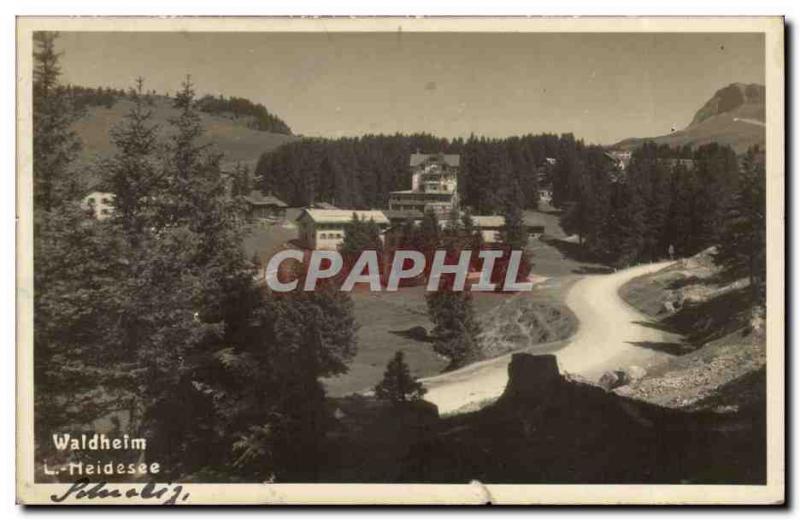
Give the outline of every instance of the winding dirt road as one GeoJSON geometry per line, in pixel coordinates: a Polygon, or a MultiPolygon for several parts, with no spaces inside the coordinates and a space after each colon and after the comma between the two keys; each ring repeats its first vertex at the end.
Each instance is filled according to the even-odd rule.
{"type": "MultiPolygon", "coordinates": [[[[681,337],[647,325],[652,321],[622,300],[617,293],[620,287],[633,278],[656,271],[670,264],[670,261],[639,266],[605,275],[589,275],[575,283],[566,295],[566,303],[576,315],[579,321],[578,332],[560,349],[555,351],[561,372],[568,372],[595,381],[604,371],[637,366],[646,368],[671,357],[658,349],[669,344],[680,342],[681,337]]],[[[507,367],[512,354],[502,356],[470,365],[459,370],[421,380],[428,391],[425,400],[435,403],[443,415],[498,397],[503,391],[508,380],[507,367]]]]}

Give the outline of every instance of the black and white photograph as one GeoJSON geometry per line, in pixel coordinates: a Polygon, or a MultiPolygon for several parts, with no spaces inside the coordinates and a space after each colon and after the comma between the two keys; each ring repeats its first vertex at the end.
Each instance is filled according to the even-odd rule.
{"type": "Polygon", "coordinates": [[[21,18],[17,22],[17,501],[26,504],[600,504],[775,504],[784,500],[784,23],[782,18],[326,18],[21,18]]]}

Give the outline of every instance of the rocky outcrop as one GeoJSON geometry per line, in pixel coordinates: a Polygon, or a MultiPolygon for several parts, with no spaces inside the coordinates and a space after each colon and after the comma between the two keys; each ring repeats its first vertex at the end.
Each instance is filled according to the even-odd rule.
{"type": "Polygon", "coordinates": [[[735,111],[745,104],[763,107],[765,102],[765,89],[764,85],[752,84],[733,83],[719,90],[698,110],[689,126],[695,126],[712,117],[723,114],[735,111]]]}
{"type": "Polygon", "coordinates": [[[512,359],[508,367],[509,380],[504,392],[498,400],[498,405],[513,405],[524,403],[526,407],[533,408],[553,400],[560,388],[565,382],[559,371],[557,358],[551,354],[538,356],[524,353],[517,353],[512,355],[512,359]]]}

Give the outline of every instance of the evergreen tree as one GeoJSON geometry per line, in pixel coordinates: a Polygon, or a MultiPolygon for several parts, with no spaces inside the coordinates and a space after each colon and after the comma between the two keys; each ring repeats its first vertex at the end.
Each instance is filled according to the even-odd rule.
{"type": "Polygon", "coordinates": [[[64,88],[59,82],[60,75],[59,56],[55,49],[55,44],[58,34],[51,32],[34,32],[33,100],[33,167],[35,215],[38,220],[45,217],[44,213],[59,205],[73,203],[80,193],[81,187],[73,172],[69,170],[70,163],[76,158],[81,146],[79,141],[71,126],[79,115],[72,104],[64,88]]]}
{"type": "Polygon", "coordinates": [[[152,123],[152,111],[146,108],[146,97],[143,93],[143,81],[140,77],[132,94],[133,106],[122,122],[111,130],[111,140],[116,150],[114,156],[103,164],[108,176],[106,184],[114,195],[112,217],[120,226],[123,232],[134,244],[142,239],[142,234],[154,224],[153,206],[162,187],[162,179],[156,156],[157,149],[158,127],[152,123]]]}
{"type": "Polygon", "coordinates": [[[616,254],[610,256],[610,260],[620,267],[629,267],[641,259],[646,248],[646,240],[649,232],[646,219],[646,209],[643,195],[638,187],[629,183],[622,185],[622,206],[617,214],[619,234],[614,238],[614,243],[609,236],[609,245],[616,248],[616,254]]]}
{"type": "Polygon", "coordinates": [[[469,207],[466,207],[461,217],[461,222],[463,230],[466,235],[471,236],[476,230],[475,222],[472,216],[472,213],[469,207]]]}
{"type": "Polygon", "coordinates": [[[766,183],[763,157],[757,146],[749,149],[742,160],[739,175],[739,185],[727,209],[726,222],[720,233],[719,248],[714,261],[722,267],[727,275],[734,277],[747,276],[755,299],[763,298],[766,276],[766,183]]]}
{"type": "Polygon", "coordinates": [[[231,194],[235,197],[243,197],[249,195],[254,188],[254,181],[250,170],[251,169],[237,161],[231,174],[231,194]]]}
{"type": "Polygon", "coordinates": [[[150,455],[161,458],[176,476],[196,469],[205,456],[216,455],[200,447],[226,443],[224,433],[212,418],[201,429],[187,409],[214,416],[214,392],[221,384],[214,376],[217,351],[227,348],[240,320],[234,311],[252,284],[252,267],[245,258],[241,246],[245,220],[240,207],[225,191],[226,180],[219,167],[219,155],[200,143],[203,132],[193,101],[193,85],[187,80],[174,100],[180,114],[171,121],[173,133],[168,142],[161,173],[163,181],[147,200],[154,200],[151,240],[132,255],[131,270],[130,314],[136,321],[138,362],[142,370],[143,427],[154,440],[150,455]]]}
{"type": "Polygon", "coordinates": [[[368,250],[379,251],[383,248],[380,238],[380,230],[373,219],[368,220],[362,219],[354,212],[349,223],[344,227],[344,237],[342,242],[339,247],[339,250],[345,258],[355,259],[364,251],[368,250]]]}
{"type": "Polygon", "coordinates": [[[319,288],[315,291],[274,294],[252,307],[245,304],[247,326],[240,329],[242,335],[237,342],[238,346],[218,353],[228,375],[228,385],[218,395],[217,409],[224,415],[230,436],[238,440],[233,446],[237,470],[248,477],[263,479],[276,474],[280,480],[315,480],[319,461],[325,454],[319,453],[326,427],[324,390],[318,378],[343,374],[357,351],[356,326],[353,316],[353,305],[349,295],[332,288],[319,288]]]}
{"type": "Polygon", "coordinates": [[[74,114],[66,89],[60,85],[58,58],[54,45],[56,34],[37,31],[34,35],[33,138],[34,213],[34,385],[34,424],[37,455],[57,463],[60,454],[52,453],[51,434],[61,431],[83,431],[89,428],[89,420],[130,408],[136,388],[130,354],[121,347],[119,321],[121,314],[119,289],[115,285],[126,262],[124,243],[108,231],[109,223],[96,220],[80,207],[80,186],[70,167],[80,144],[71,128],[74,114]]]}
{"type": "Polygon", "coordinates": [[[409,368],[404,359],[404,355],[402,350],[398,350],[387,365],[383,378],[374,388],[376,396],[381,399],[397,404],[413,401],[421,400],[426,392],[426,390],[421,383],[417,381],[411,376],[409,368]]]}
{"type": "Polygon", "coordinates": [[[515,199],[509,198],[503,213],[504,221],[501,233],[501,237],[503,242],[511,247],[512,250],[517,250],[524,251],[527,244],[528,235],[524,223],[521,208],[515,199]]]}
{"type": "Polygon", "coordinates": [[[421,251],[427,255],[432,254],[439,244],[441,234],[441,230],[437,216],[432,209],[428,208],[425,212],[419,226],[419,236],[421,251]]]}
{"type": "Polygon", "coordinates": [[[477,339],[480,329],[474,313],[470,292],[442,289],[425,294],[429,317],[434,324],[432,334],[435,338],[434,350],[438,353],[449,358],[450,362],[448,369],[455,369],[478,360],[480,356],[480,349],[477,339]]]}
{"type": "Polygon", "coordinates": [[[450,209],[445,227],[446,233],[454,237],[458,237],[461,233],[463,229],[463,224],[459,210],[457,206],[453,205],[450,209]]]}

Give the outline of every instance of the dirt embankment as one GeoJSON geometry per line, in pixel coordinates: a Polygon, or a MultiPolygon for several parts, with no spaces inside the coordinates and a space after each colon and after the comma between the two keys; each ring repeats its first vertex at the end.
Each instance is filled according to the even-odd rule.
{"type": "Polygon", "coordinates": [[[563,304],[551,301],[539,302],[526,293],[506,300],[481,317],[481,332],[478,337],[478,342],[481,348],[482,359],[488,359],[515,351],[569,338],[577,331],[578,322],[573,312],[563,304]]]}
{"type": "Polygon", "coordinates": [[[763,403],[766,359],[763,305],[754,305],[747,280],[723,280],[713,262],[714,249],[709,249],[660,271],[631,280],[620,289],[620,296],[632,306],[656,319],[658,327],[684,335],[688,341],[675,351],[676,356],[652,368],[643,378],[615,390],[619,394],[674,408],[695,409],[714,409],[721,412],[732,412],[763,403]]]}

